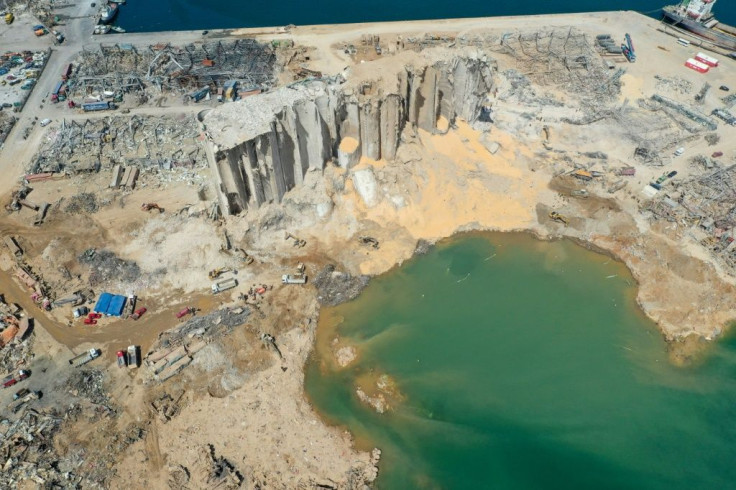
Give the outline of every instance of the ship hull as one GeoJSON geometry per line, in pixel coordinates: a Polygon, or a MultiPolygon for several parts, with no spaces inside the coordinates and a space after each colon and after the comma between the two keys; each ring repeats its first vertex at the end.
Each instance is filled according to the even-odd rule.
{"type": "Polygon", "coordinates": [[[664,19],[670,24],[688,31],[696,35],[712,42],[722,48],[736,52],[736,37],[724,32],[721,32],[705,26],[700,23],[679,15],[677,13],[663,9],[664,19]]]}
{"type": "Polygon", "coordinates": [[[100,20],[100,24],[109,24],[113,22],[118,13],[118,6],[108,7],[106,11],[101,15],[100,20]]]}

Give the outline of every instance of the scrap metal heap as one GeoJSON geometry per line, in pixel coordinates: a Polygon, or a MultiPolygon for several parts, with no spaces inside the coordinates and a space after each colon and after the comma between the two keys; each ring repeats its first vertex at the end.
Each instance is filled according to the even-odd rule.
{"type": "Polygon", "coordinates": [[[237,81],[240,86],[262,90],[270,88],[275,81],[274,70],[276,63],[276,55],[272,45],[260,43],[252,39],[239,39],[231,42],[217,41],[189,44],[181,47],[163,43],[141,47],[125,44],[101,45],[84,49],[69,82],[71,96],[82,97],[107,91],[142,94],[156,88],[150,95],[166,93],[181,94],[206,86],[221,87],[228,81],[237,81]]]}
{"type": "MultiPolygon", "coordinates": [[[[687,233],[698,241],[727,270],[732,274],[736,274],[736,163],[722,168],[714,164],[705,166],[712,169],[679,183],[675,180],[671,186],[658,193],[656,197],[646,203],[643,209],[652,221],[663,220],[677,224],[676,230],[680,233],[687,233]]],[[[695,164],[700,165],[702,161],[708,157],[693,158],[695,164]]]]}
{"type": "Polygon", "coordinates": [[[525,75],[536,84],[542,86],[554,86],[588,99],[592,99],[598,102],[609,102],[619,91],[619,79],[623,72],[611,74],[603,64],[586,35],[572,28],[545,31],[527,32],[504,35],[497,46],[492,45],[491,49],[514,58],[517,70],[525,75]]]}
{"type": "Polygon", "coordinates": [[[195,119],[187,116],[161,116],[153,117],[135,115],[131,117],[110,117],[95,119],[63,121],[58,129],[51,130],[32,162],[29,173],[48,172],[64,172],[74,174],[87,171],[93,171],[119,164],[146,169],[156,168],[168,170],[174,167],[199,168],[206,165],[206,157],[197,141],[200,132],[195,119]]]}

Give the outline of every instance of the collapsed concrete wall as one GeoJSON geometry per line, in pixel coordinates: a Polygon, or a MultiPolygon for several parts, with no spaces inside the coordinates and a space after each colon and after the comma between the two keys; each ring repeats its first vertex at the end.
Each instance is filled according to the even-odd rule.
{"type": "Polygon", "coordinates": [[[316,81],[283,87],[269,93],[254,96],[214,109],[201,118],[206,137],[206,154],[215,179],[222,208],[227,214],[235,214],[267,202],[280,202],[286,192],[303,182],[305,173],[311,169],[321,171],[328,162],[333,161],[346,168],[354,166],[361,158],[394,160],[400,141],[400,136],[406,124],[431,132],[437,131],[437,122],[442,117],[450,124],[457,116],[471,123],[478,118],[492,88],[492,70],[486,61],[473,58],[455,58],[422,67],[407,67],[397,75],[395,85],[362,83],[358,89],[351,89],[345,84],[316,81]]]}

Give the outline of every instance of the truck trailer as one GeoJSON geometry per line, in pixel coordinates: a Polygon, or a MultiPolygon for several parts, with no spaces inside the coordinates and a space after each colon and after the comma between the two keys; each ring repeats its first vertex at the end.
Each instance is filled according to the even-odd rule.
{"type": "Polygon", "coordinates": [[[74,366],[79,367],[93,360],[99,356],[101,352],[97,349],[92,348],[81,354],[80,354],[69,360],[69,364],[74,366]]]}
{"type": "Polygon", "coordinates": [[[236,287],[238,284],[236,279],[232,278],[216,282],[212,284],[212,293],[215,294],[236,287]]]}
{"type": "Polygon", "coordinates": [[[105,110],[114,109],[115,107],[107,101],[96,102],[86,103],[82,104],[82,108],[85,112],[89,112],[105,110]]]}
{"type": "Polygon", "coordinates": [[[139,364],[139,359],[138,352],[139,346],[132,345],[127,348],[127,367],[130,369],[137,368],[139,364]]]}

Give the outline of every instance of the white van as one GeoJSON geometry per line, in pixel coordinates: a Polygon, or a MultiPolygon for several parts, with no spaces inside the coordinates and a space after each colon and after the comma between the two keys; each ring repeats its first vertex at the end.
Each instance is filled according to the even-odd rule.
{"type": "Polygon", "coordinates": [[[41,127],[45,127],[46,126],[52,122],[52,120],[48,118],[47,118],[40,121],[40,125],[41,127]]]}
{"type": "Polygon", "coordinates": [[[682,147],[679,148],[678,147],[674,153],[675,156],[680,156],[684,153],[685,149],[682,147]]]}

